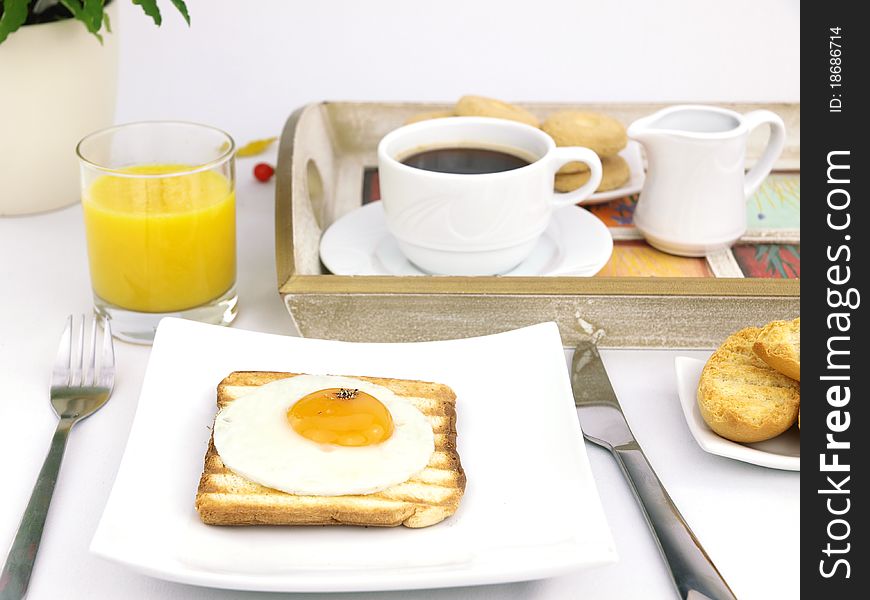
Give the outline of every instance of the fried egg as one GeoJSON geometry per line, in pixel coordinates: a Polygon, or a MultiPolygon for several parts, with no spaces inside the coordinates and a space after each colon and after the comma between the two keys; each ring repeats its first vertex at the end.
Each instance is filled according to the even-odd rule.
{"type": "Polygon", "coordinates": [[[215,421],[213,435],[214,445],[224,464],[239,475],[262,485],[292,494],[327,496],[374,493],[406,481],[427,465],[434,450],[434,434],[429,421],[410,401],[381,386],[355,378],[318,375],[300,375],[259,386],[257,390],[236,399],[220,410],[215,421]]]}

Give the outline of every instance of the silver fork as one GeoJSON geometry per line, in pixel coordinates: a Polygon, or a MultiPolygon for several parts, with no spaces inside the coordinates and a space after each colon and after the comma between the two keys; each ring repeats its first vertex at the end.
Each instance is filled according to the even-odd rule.
{"type": "Polygon", "coordinates": [[[91,322],[89,352],[85,353],[85,316],[81,315],[78,334],[74,335],[74,318],[70,315],[60,342],[53,370],[50,392],[51,405],[60,419],[47,455],[0,576],[0,600],[10,600],[23,598],[27,590],[69,434],[73,426],[79,421],[91,415],[103,406],[110,396],[114,381],[115,370],[113,345],[109,322],[101,318],[103,330],[98,363],[97,354],[97,318],[91,322]]]}

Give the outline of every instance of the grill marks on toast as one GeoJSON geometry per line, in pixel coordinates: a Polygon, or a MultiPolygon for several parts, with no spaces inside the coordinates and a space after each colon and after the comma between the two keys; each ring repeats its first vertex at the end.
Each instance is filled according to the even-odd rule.
{"type": "MultiPolygon", "coordinates": [[[[437,523],[455,512],[464,492],[466,480],[456,449],[456,430],[455,395],[449,387],[435,383],[368,377],[356,377],[385,387],[406,398],[428,418],[435,434],[435,449],[426,467],[407,481],[373,494],[338,496],[302,496],[289,494],[260,485],[236,474],[224,465],[214,446],[213,437],[209,443],[196,500],[196,507],[204,523],[220,525],[273,524],[352,524],[357,525],[425,527],[437,523]]],[[[254,391],[259,385],[297,375],[290,373],[264,372],[233,372],[218,385],[218,409],[241,396],[254,391]]]]}

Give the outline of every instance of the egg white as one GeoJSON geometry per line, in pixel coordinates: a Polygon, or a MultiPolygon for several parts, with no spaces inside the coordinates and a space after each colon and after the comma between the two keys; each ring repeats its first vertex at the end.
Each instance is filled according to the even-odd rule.
{"type": "Polygon", "coordinates": [[[405,481],[427,465],[434,450],[434,435],[428,419],[408,401],[382,386],[354,378],[322,375],[301,375],[259,386],[255,391],[234,400],[219,412],[215,421],[213,434],[215,447],[224,464],[239,475],[262,485],[292,494],[327,496],[374,493],[405,481]],[[368,393],[384,404],[391,414],[394,425],[394,433],[386,440],[375,445],[352,447],[317,443],[298,434],[287,421],[287,411],[299,400],[310,393],[327,388],[349,388],[368,393]]]}

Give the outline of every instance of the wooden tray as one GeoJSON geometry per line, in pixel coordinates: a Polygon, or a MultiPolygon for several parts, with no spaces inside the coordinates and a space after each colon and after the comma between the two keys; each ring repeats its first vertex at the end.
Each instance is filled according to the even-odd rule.
{"type": "MultiPolygon", "coordinates": [[[[798,279],[600,277],[416,277],[338,276],[328,274],[318,258],[321,233],[335,220],[361,205],[365,169],[376,165],[376,147],[381,137],[415,113],[449,108],[442,104],[321,102],[302,107],[289,117],[281,137],[277,171],[276,206],[276,259],[279,290],[300,334],[306,337],[381,342],[435,340],[489,334],[544,321],[557,321],[566,347],[593,337],[602,347],[713,348],[737,328],[799,315],[800,289],[798,279]]],[[[725,104],[739,113],[766,107],[781,115],[786,123],[789,138],[776,170],[794,171],[800,168],[799,105],[725,104]]],[[[609,113],[625,123],[661,109],[662,104],[571,105],[572,107],[609,113]]],[[[539,116],[569,106],[552,104],[524,104],[539,116]]],[[[750,139],[749,157],[759,154],[765,140],[764,132],[750,139]]]]}

